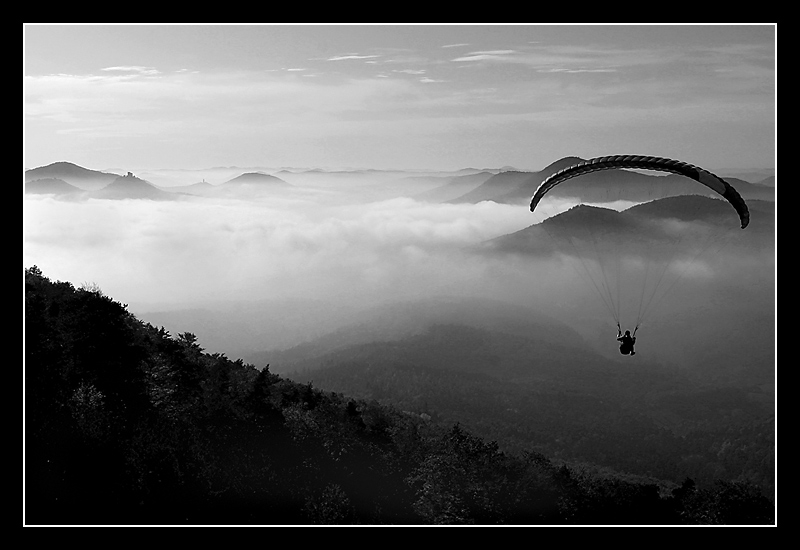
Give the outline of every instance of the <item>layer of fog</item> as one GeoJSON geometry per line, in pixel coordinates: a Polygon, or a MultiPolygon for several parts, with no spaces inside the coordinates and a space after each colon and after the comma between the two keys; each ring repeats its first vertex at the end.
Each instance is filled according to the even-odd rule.
{"type": "MultiPolygon", "coordinates": [[[[145,320],[148,313],[196,308],[253,310],[262,302],[285,304],[270,322],[279,326],[301,302],[316,304],[321,319],[391,301],[420,299],[437,295],[496,297],[510,300],[547,291],[546,270],[532,271],[523,259],[497,263],[468,251],[475,244],[522,229],[537,220],[526,208],[486,202],[478,204],[425,204],[404,196],[367,202],[388,186],[371,186],[362,177],[335,185],[325,178],[283,194],[248,198],[184,196],[178,201],[112,200],[61,201],[49,196],[25,196],[23,265],[38,265],[49,278],[79,284],[92,283],[145,320]]],[[[269,311],[258,314],[264,339],[279,331],[267,327],[269,311]]]]}
{"type": "MultiPolygon", "coordinates": [[[[37,265],[51,279],[68,281],[77,286],[91,282],[143,320],[176,332],[194,332],[205,350],[236,356],[241,352],[288,348],[359,319],[359,314],[382,304],[421,301],[443,296],[459,299],[497,300],[543,313],[566,322],[591,344],[614,353],[614,327],[601,300],[588,283],[575,259],[564,255],[538,257],[522,254],[485,254],[476,245],[525,228],[572,205],[573,201],[543,203],[540,215],[531,214],[526,207],[484,202],[476,204],[427,204],[409,197],[438,183],[397,179],[374,181],[363,175],[317,178],[307,174],[289,191],[237,198],[233,196],[183,197],[177,201],[111,200],[62,201],[49,196],[25,196],[23,262],[26,267],[37,265]]],[[[691,297],[692,281],[704,284],[719,274],[716,267],[700,259],[684,270],[679,260],[671,268],[682,272],[684,291],[691,297]]],[[[680,341],[682,327],[670,325],[680,312],[671,297],[657,306],[668,314],[652,325],[653,330],[671,332],[665,340],[680,341]]],[[[739,259],[735,269],[745,273],[763,268],[763,260],[739,259]]],[[[621,211],[631,203],[607,205],[621,211]]],[[[644,339],[641,351],[653,353],[644,339]]]]}

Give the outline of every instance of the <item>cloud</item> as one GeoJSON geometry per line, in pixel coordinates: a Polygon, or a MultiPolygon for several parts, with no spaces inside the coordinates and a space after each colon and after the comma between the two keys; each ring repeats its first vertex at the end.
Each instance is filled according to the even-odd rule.
{"type": "MultiPolygon", "coordinates": [[[[364,188],[382,188],[388,181],[347,180],[308,181],[299,192],[278,197],[222,198],[196,198],[173,202],[89,200],[85,202],[61,202],[45,196],[25,196],[23,203],[23,265],[38,265],[49,278],[78,284],[95,282],[105,294],[127,305],[132,313],[218,307],[227,300],[262,308],[257,322],[250,323],[239,307],[233,317],[253,330],[254,336],[236,336],[258,350],[275,346],[266,334],[285,333],[287,323],[268,304],[273,301],[288,303],[294,316],[314,318],[317,311],[295,308],[294,302],[307,302],[344,313],[389,302],[428,299],[442,296],[503,300],[555,315],[571,311],[583,320],[593,317],[606,322],[604,305],[585,270],[596,269],[594,252],[578,259],[571,248],[555,257],[493,252],[475,245],[525,228],[540,220],[525,207],[484,202],[476,204],[426,204],[403,197],[364,203],[364,188]]],[[[619,264],[610,256],[605,268],[623,267],[635,292],[620,295],[621,311],[635,313],[644,288],[642,281],[660,281],[654,265],[646,266],[639,257],[624,254],[619,264]]],[[[678,255],[659,288],[669,289],[678,277],[682,283],[704,283],[719,275],[709,256],[694,257],[678,255]]],[[[728,270],[738,278],[763,268],[762,259],[745,258],[753,265],[737,265],[728,270]]],[[[606,275],[592,270],[596,284],[606,275]]],[[[298,329],[298,341],[309,334],[298,329]]],[[[231,351],[223,346],[212,351],[231,351]]]]}
{"type": "Polygon", "coordinates": [[[452,61],[458,62],[481,61],[502,60],[506,60],[509,55],[517,53],[515,50],[489,50],[487,51],[480,51],[472,52],[464,56],[453,59],[452,61]]]}
{"type": "MultiPolygon", "coordinates": [[[[290,71],[159,72],[150,66],[120,65],[89,75],[28,76],[24,78],[26,147],[39,158],[25,161],[32,166],[65,158],[99,167],[124,164],[199,167],[217,164],[342,165],[458,167],[474,161],[472,151],[480,151],[483,165],[519,164],[529,167],[543,167],[549,160],[580,151],[600,155],[610,147],[619,151],[670,146],[663,154],[679,157],[701,153],[707,162],[743,165],[774,157],[774,65],[769,48],[708,48],[641,46],[634,49],[542,44],[514,44],[507,49],[472,46],[463,50],[439,50],[442,62],[350,52],[327,59],[344,60],[336,72],[290,71]],[[469,73],[501,63],[515,74],[499,79],[469,73]],[[366,70],[365,62],[396,63],[379,71],[366,70]],[[416,72],[416,78],[387,78],[416,72]]],[[[305,68],[301,62],[275,67],[305,68]]]]}
{"type": "Polygon", "coordinates": [[[350,54],[339,56],[330,57],[326,60],[331,61],[354,60],[365,59],[372,59],[379,58],[379,55],[368,55],[350,54]]]}
{"type": "MultiPolygon", "coordinates": [[[[124,158],[101,161],[101,165],[127,163],[186,167],[186,155],[199,158],[217,154],[218,159],[201,161],[200,167],[221,163],[232,164],[255,164],[270,149],[290,152],[279,164],[308,163],[309,152],[305,160],[297,158],[309,145],[334,135],[368,135],[379,128],[363,129],[372,120],[386,120],[396,107],[409,110],[417,96],[410,81],[372,77],[340,79],[304,78],[310,71],[199,73],[172,73],[146,77],[110,71],[97,76],[51,75],[24,78],[26,138],[38,155],[47,157],[49,148],[60,158],[81,159],[113,146],[124,158]],[[132,159],[130,151],[140,154],[132,159]],[[135,143],[143,137],[148,141],[135,143]]],[[[314,163],[324,164],[330,161],[313,153],[314,163]]]]}
{"type": "Polygon", "coordinates": [[[617,72],[618,69],[612,68],[601,68],[593,69],[577,68],[573,69],[567,68],[549,68],[545,69],[539,69],[538,72],[547,73],[596,73],[613,72],[617,72]]]}
{"type": "Polygon", "coordinates": [[[160,74],[160,71],[152,67],[136,66],[114,66],[100,69],[103,71],[110,72],[119,72],[134,73],[145,76],[148,76],[160,74]]]}
{"type": "Polygon", "coordinates": [[[27,197],[24,203],[24,265],[38,265],[50,277],[79,284],[84,281],[96,282],[107,295],[140,308],[147,304],[190,304],[215,299],[264,299],[303,298],[374,301],[440,293],[480,293],[488,271],[501,269],[467,251],[471,245],[523,228],[531,222],[528,209],[488,203],[473,205],[432,205],[401,198],[365,204],[344,200],[331,201],[328,193],[317,196],[310,192],[267,200],[203,199],[158,203],[147,201],[114,201],[60,202],[47,197],[27,197]]]}

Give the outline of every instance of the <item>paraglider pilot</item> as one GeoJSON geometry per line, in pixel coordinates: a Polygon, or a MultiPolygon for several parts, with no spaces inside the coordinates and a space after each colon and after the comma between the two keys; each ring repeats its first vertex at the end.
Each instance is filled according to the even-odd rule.
{"type": "Polygon", "coordinates": [[[635,336],[636,328],[634,331],[634,335],[631,335],[630,331],[626,330],[623,336],[619,324],[617,324],[618,330],[617,341],[619,341],[620,345],[619,349],[621,354],[626,355],[635,355],[634,346],[636,342],[636,338],[635,336]]]}

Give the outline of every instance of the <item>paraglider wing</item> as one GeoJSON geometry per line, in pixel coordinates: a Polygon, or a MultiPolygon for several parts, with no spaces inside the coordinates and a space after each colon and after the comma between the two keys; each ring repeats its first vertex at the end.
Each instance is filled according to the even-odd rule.
{"type": "Polygon", "coordinates": [[[745,202],[737,191],[723,179],[708,171],[693,165],[679,161],[666,158],[647,156],[616,155],[595,158],[570,166],[551,175],[541,183],[531,200],[530,210],[533,212],[546,193],[560,183],[580,175],[596,171],[612,169],[641,169],[670,172],[690,178],[704,185],[719,194],[731,204],[738,214],[743,230],[749,223],[749,212],[745,202]]]}

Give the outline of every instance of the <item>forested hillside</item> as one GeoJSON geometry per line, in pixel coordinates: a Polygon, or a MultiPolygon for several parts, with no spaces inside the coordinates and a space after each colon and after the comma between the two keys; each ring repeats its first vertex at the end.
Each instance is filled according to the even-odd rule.
{"type": "Polygon", "coordinates": [[[721,480],[704,487],[687,478],[680,485],[618,475],[587,466],[569,465],[534,449],[511,453],[502,451],[494,440],[477,437],[466,426],[435,422],[433,415],[411,413],[367,399],[351,397],[272,374],[267,367],[204,352],[193,333],[173,334],[136,319],[125,306],[92,287],[76,288],[70,283],[49,280],[36,266],[25,270],[24,371],[24,524],[725,524],[774,524],[774,507],[754,484],[721,480]]]}
{"type": "Polygon", "coordinates": [[[748,480],[768,495],[774,493],[774,423],[769,394],[757,387],[702,384],[688,373],[644,360],[629,365],[604,358],[579,347],[551,344],[534,336],[526,337],[460,325],[437,325],[421,334],[394,341],[356,345],[294,363],[297,370],[290,378],[363,399],[373,399],[444,422],[462,422],[476,435],[497,441],[503,451],[517,453],[533,450],[571,464],[588,463],[618,471],[677,483],[689,476],[702,487],[712,486],[716,479],[748,480]]]}

